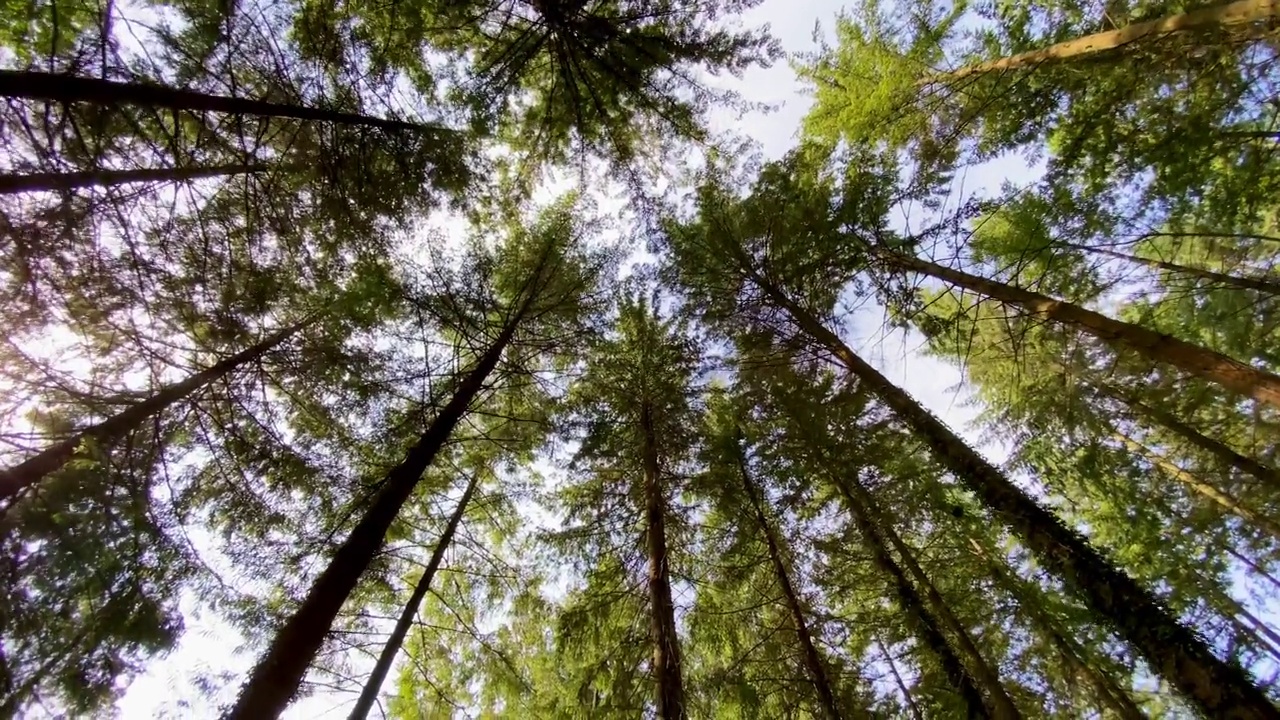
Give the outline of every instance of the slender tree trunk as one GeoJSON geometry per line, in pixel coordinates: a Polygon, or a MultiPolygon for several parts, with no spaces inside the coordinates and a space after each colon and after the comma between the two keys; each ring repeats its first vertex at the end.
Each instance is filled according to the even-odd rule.
{"type": "Polygon", "coordinates": [[[766,541],[770,560],[790,614],[802,650],[803,662],[818,695],[820,703],[830,720],[842,720],[843,716],[824,663],[815,645],[798,595],[792,583],[789,571],[773,527],[764,509],[762,494],[751,478],[746,462],[740,433],[735,449],[745,493],[749,500],[757,523],[766,541]]]}
{"type": "Polygon", "coordinates": [[[1130,349],[1151,360],[1168,364],[1280,409],[1280,376],[1251,367],[1247,364],[1203,347],[1133,324],[1115,320],[1082,307],[1000,282],[966,273],[913,257],[881,251],[876,256],[901,269],[922,273],[988,297],[1019,306],[1031,312],[1065,324],[1080,328],[1118,349],[1130,349]]]}
{"type": "Polygon", "coordinates": [[[1273,0],[1242,0],[1228,4],[1210,7],[1146,22],[1135,23],[1119,29],[1098,33],[1059,43],[1038,50],[1021,53],[990,61],[973,64],[949,73],[941,73],[927,78],[925,82],[951,82],[971,76],[1002,71],[1026,69],[1050,63],[1079,60],[1100,54],[1122,50],[1134,43],[1153,40],[1175,33],[1216,28],[1222,29],[1266,22],[1277,16],[1280,6],[1273,0]]]}
{"type": "Polygon", "coordinates": [[[380,548],[388,530],[421,478],[483,387],[489,375],[494,371],[523,317],[523,311],[511,317],[498,337],[460,384],[450,400],[400,463],[388,473],[369,507],[318,578],[297,610],[279,631],[243,686],[234,706],[223,715],[226,720],[270,720],[278,717],[291,700],[341,608],[380,548]]]}
{"type": "Polygon", "coordinates": [[[896,663],[881,639],[877,637],[876,642],[881,654],[885,659],[895,683],[905,702],[913,720],[925,720],[924,716],[906,684],[897,669],[896,663]]]}
{"type": "Polygon", "coordinates": [[[372,672],[366,681],[359,698],[349,716],[349,720],[364,720],[372,707],[410,628],[420,605],[425,596],[462,519],[479,482],[480,473],[474,473],[435,547],[431,557],[409,600],[405,605],[394,629],[383,648],[372,672]]]}
{"type": "Polygon", "coordinates": [[[1110,622],[1119,635],[1134,645],[1154,670],[1180,690],[1209,717],[1237,720],[1256,719],[1280,720],[1280,712],[1239,665],[1219,659],[1203,639],[1177,621],[1152,594],[1098,553],[1087,540],[1037,503],[921,405],[856,354],[814,316],[767,281],[740,255],[741,267],[775,303],[787,311],[804,332],[831,351],[839,362],[858,378],[934,451],[940,461],[1022,539],[1046,567],[1063,579],[1099,616],[1110,622]]]}
{"type": "Polygon", "coordinates": [[[1266,483],[1274,488],[1280,489],[1280,472],[1254,459],[1237,452],[1222,442],[1204,435],[1194,428],[1181,421],[1170,413],[1142,402],[1133,395],[1100,383],[1092,384],[1103,394],[1127,405],[1139,414],[1144,415],[1183,439],[1195,447],[1205,451],[1223,462],[1266,483]]]}
{"type": "Polygon", "coordinates": [[[1260,292],[1280,296],[1280,283],[1260,278],[1237,276],[1123,253],[1100,247],[1093,247],[1058,241],[1057,246],[1117,259],[1151,268],[1202,279],[1227,287],[1260,292]]]}
{"type": "Polygon", "coordinates": [[[108,187],[136,183],[158,182],[177,183],[200,179],[230,175],[262,173],[270,168],[266,165],[244,164],[231,164],[214,166],[179,168],[153,168],[121,171],[103,170],[63,173],[45,173],[10,175],[0,175],[0,194],[11,194],[35,192],[56,192],[91,187],[108,187]]]}
{"type": "Polygon", "coordinates": [[[1087,656],[1082,646],[1061,628],[1057,622],[1045,612],[1034,598],[1028,599],[1025,593],[1026,582],[1013,577],[1002,561],[995,558],[980,541],[971,537],[970,542],[976,556],[982,560],[998,584],[1017,600],[1017,607],[1029,615],[1031,620],[1050,640],[1071,666],[1084,675],[1093,688],[1098,700],[1115,713],[1122,720],[1146,720],[1147,715],[1139,709],[1128,692],[1118,686],[1110,675],[1085,660],[1087,656]]]}
{"type": "Polygon", "coordinates": [[[76,455],[77,449],[85,442],[105,445],[120,439],[141,426],[143,422],[242,366],[260,359],[273,349],[316,320],[318,316],[313,316],[278,331],[264,340],[181,381],[164,387],[152,396],[98,423],[78,431],[64,440],[44,449],[34,456],[0,472],[0,501],[9,498],[61,468],[76,455]]]}
{"type": "Polygon", "coordinates": [[[1250,568],[1252,574],[1260,577],[1273,586],[1276,590],[1280,591],[1280,580],[1274,576],[1254,561],[1232,548],[1226,548],[1227,552],[1238,561],[1250,568]]]}
{"type": "Polygon", "coordinates": [[[900,556],[905,567],[923,593],[924,598],[932,612],[951,633],[956,640],[959,650],[967,661],[968,668],[985,692],[989,702],[991,716],[1000,720],[1019,720],[1022,716],[1007,693],[996,671],[985,659],[974,642],[969,630],[960,622],[915,558],[913,552],[896,532],[891,523],[879,510],[870,494],[857,481],[850,483],[852,492],[859,496],[860,501],[880,520],[879,524],[885,537],[900,556]]]}
{"type": "Polygon", "coordinates": [[[889,552],[882,534],[872,518],[870,510],[849,490],[849,482],[830,472],[830,477],[837,490],[847,503],[852,518],[872,558],[873,564],[891,580],[895,590],[896,598],[908,621],[923,643],[931,649],[937,657],[951,685],[967,707],[967,716],[971,718],[986,718],[991,717],[986,703],[973,678],[940,628],[937,620],[925,606],[915,588],[889,552]]]}
{"type": "Polygon", "coordinates": [[[1280,524],[1243,505],[1237,498],[1188,472],[1158,453],[1123,433],[1117,431],[1113,437],[1131,451],[1147,460],[1162,472],[1188,487],[1191,491],[1211,501],[1242,520],[1266,532],[1274,538],[1280,540],[1280,524]]]}
{"type": "Polygon", "coordinates": [[[21,98],[66,103],[82,102],[103,105],[126,105],[165,108],[175,110],[214,112],[232,115],[244,114],[373,127],[388,130],[438,132],[440,128],[420,124],[311,107],[208,94],[147,83],[129,83],[79,76],[28,71],[0,70],[0,97],[21,98]]]}
{"type": "Polygon", "coordinates": [[[649,571],[648,583],[652,615],[653,651],[653,665],[658,687],[658,717],[664,720],[683,720],[687,718],[682,677],[682,667],[669,572],[669,559],[665,535],[666,501],[662,484],[658,460],[655,433],[649,400],[645,397],[642,401],[642,414],[644,487],[649,571]]]}

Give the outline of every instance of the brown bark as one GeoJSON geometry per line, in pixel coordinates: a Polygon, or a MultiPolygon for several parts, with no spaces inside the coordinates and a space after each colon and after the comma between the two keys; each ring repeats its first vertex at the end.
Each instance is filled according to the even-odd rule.
{"type": "Polygon", "coordinates": [[[1244,276],[1237,276],[1189,266],[1127,254],[1100,247],[1092,247],[1059,241],[1058,246],[1130,262],[1151,268],[1198,278],[1226,287],[1260,292],[1280,296],[1280,283],[1260,278],[1244,276]]]}
{"type": "Polygon", "coordinates": [[[1201,638],[1177,621],[1152,594],[1102,556],[1080,534],[1063,524],[1053,513],[1043,508],[905,392],[864,361],[816,318],[761,276],[741,253],[737,262],[775,304],[787,311],[804,332],[832,352],[836,359],[863,383],[924,441],[955,476],[1020,537],[1039,559],[1142,654],[1154,670],[1182,692],[1208,716],[1233,720],[1262,719],[1280,720],[1280,713],[1240,665],[1219,659],[1201,638]]]}
{"type": "Polygon", "coordinates": [[[10,175],[0,175],[0,194],[12,194],[34,192],[57,192],[89,187],[108,187],[126,184],[157,182],[177,183],[200,179],[232,175],[262,173],[270,168],[265,165],[243,164],[230,164],[213,166],[178,168],[151,168],[135,170],[102,170],[62,173],[45,173],[10,175]]]}
{"type": "Polygon", "coordinates": [[[881,654],[888,665],[892,676],[899,691],[902,695],[913,720],[924,720],[924,716],[911,693],[897,669],[896,663],[884,644],[878,637],[876,641],[881,654]]]}
{"type": "Polygon", "coordinates": [[[1035,314],[1082,329],[1119,350],[1130,349],[1151,360],[1168,364],[1280,409],[1280,377],[1211,350],[1137,325],[1116,320],[1076,305],[997,281],[969,274],[914,257],[883,251],[876,256],[901,269],[922,273],[985,296],[1021,307],[1035,314]]]}
{"type": "Polygon", "coordinates": [[[642,402],[641,419],[644,442],[642,450],[643,458],[646,529],[649,567],[648,583],[652,615],[651,624],[653,639],[653,665],[658,687],[658,717],[664,720],[685,720],[687,716],[683,689],[681,660],[669,574],[669,561],[665,535],[666,500],[661,479],[651,405],[647,397],[642,402]]]}
{"type": "Polygon", "coordinates": [[[71,436],[10,468],[0,471],[0,500],[10,498],[61,468],[74,457],[82,443],[109,444],[133,432],[148,419],[246,364],[260,359],[267,353],[315,321],[318,316],[313,316],[278,331],[266,339],[179,382],[166,386],[150,397],[100,422],[78,431],[71,436]]]}
{"type": "Polygon", "coordinates": [[[513,316],[473,370],[466,375],[449,401],[401,462],[387,474],[378,492],[360,520],[336,552],[299,607],[279,631],[243,686],[235,704],[224,715],[225,720],[267,720],[277,718],[293,697],[342,606],[381,547],[387,532],[424,473],[483,387],[511,340],[523,316],[522,312],[513,316]]]}
{"type": "Polygon", "coordinates": [[[349,720],[364,720],[376,700],[381,687],[406,636],[411,627],[420,605],[425,596],[462,519],[469,503],[479,483],[480,474],[475,472],[468,484],[434,549],[431,557],[409,600],[405,605],[394,629],[384,646],[372,672],[366,680],[361,693],[349,716],[349,720]]]}
{"type": "Polygon", "coordinates": [[[1050,63],[1081,59],[1122,49],[1134,43],[1154,40],[1176,33],[1214,28],[1222,29],[1271,22],[1278,14],[1279,5],[1273,0],[1240,0],[1233,3],[1215,6],[1145,22],[1135,23],[1119,29],[1097,33],[1052,45],[1046,48],[970,65],[949,73],[941,73],[927,78],[925,82],[951,82],[971,76],[1009,70],[1025,69],[1050,63]]]}
{"type": "Polygon", "coordinates": [[[442,129],[426,125],[311,107],[208,94],[155,84],[122,82],[79,76],[28,71],[0,70],[0,97],[21,98],[66,103],[82,102],[101,105],[126,105],[167,108],[172,110],[201,111],[235,115],[244,114],[373,127],[386,130],[438,132],[442,129]]]}
{"type": "Polygon", "coordinates": [[[770,561],[792,619],[793,625],[801,648],[804,665],[818,695],[820,704],[830,720],[842,720],[843,716],[824,663],[814,643],[800,599],[791,581],[790,573],[780,547],[780,542],[765,510],[761,493],[751,478],[743,453],[740,434],[735,449],[743,486],[759,528],[766,542],[770,561]]]}

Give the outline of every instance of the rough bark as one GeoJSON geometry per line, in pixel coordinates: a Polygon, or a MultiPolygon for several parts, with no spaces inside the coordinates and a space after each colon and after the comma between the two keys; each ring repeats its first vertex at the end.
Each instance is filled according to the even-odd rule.
{"type": "Polygon", "coordinates": [[[653,670],[657,680],[658,692],[658,717],[664,720],[686,720],[687,714],[684,697],[680,651],[669,573],[669,560],[665,535],[666,501],[659,466],[655,433],[650,402],[646,397],[642,402],[643,463],[646,528],[648,559],[648,583],[651,611],[651,627],[653,638],[653,670]]]}
{"type": "Polygon", "coordinates": [[[445,553],[452,543],[453,538],[479,482],[480,473],[476,473],[471,478],[466,488],[436,545],[430,559],[409,600],[405,605],[394,629],[384,646],[372,672],[366,680],[361,693],[349,716],[349,720],[364,720],[372,707],[410,628],[420,606],[443,559],[445,553]]]}
{"type": "Polygon", "coordinates": [[[1260,278],[1232,275],[1184,265],[1127,254],[1100,247],[1095,247],[1059,242],[1058,246],[1083,252],[1096,254],[1145,266],[1154,269],[1199,278],[1224,287],[1254,291],[1280,296],[1280,283],[1260,278]]]}
{"type": "Polygon", "coordinates": [[[517,313],[460,384],[452,397],[400,463],[387,474],[367,510],[336,552],[299,607],[279,631],[243,686],[235,703],[224,715],[225,720],[267,720],[277,718],[296,693],[308,667],[320,648],[338,612],[381,547],[388,530],[424,473],[483,387],[514,335],[523,313],[517,313]]]}
{"type": "Polygon", "coordinates": [[[438,132],[440,128],[420,124],[311,107],[209,94],[148,83],[132,83],[62,74],[27,71],[0,70],[0,97],[20,98],[67,103],[82,102],[101,105],[126,105],[167,108],[172,110],[201,111],[235,115],[244,114],[373,127],[388,130],[438,132]]]}
{"type": "Polygon", "coordinates": [[[136,430],[143,422],[244,365],[258,360],[316,320],[318,316],[312,316],[302,321],[282,329],[264,340],[181,381],[164,387],[152,396],[100,422],[83,429],[10,468],[0,471],[0,501],[9,498],[61,468],[76,455],[77,449],[85,442],[103,445],[109,444],[136,430]]]}
{"type": "Polygon", "coordinates": [[[997,281],[956,270],[918,258],[890,252],[878,252],[876,256],[901,269],[928,275],[976,293],[1021,307],[1033,313],[1080,329],[1098,338],[1119,350],[1131,350],[1153,361],[1165,363],[1259,401],[1280,408],[1280,377],[1206,348],[1137,325],[1116,320],[1076,305],[997,281]]]}
{"type": "Polygon", "coordinates": [[[758,526],[765,540],[771,564],[789,612],[802,652],[803,663],[818,695],[820,705],[831,720],[841,720],[843,716],[825,665],[813,641],[803,606],[791,580],[791,576],[772,523],[765,511],[761,492],[752,479],[746,463],[740,436],[735,447],[742,483],[758,526]]]}
{"type": "Polygon", "coordinates": [[[1207,716],[1227,720],[1280,720],[1280,713],[1241,666],[1219,659],[1201,637],[1183,625],[1148,591],[1095,550],[1086,539],[1032,499],[926,409],[850,349],[839,337],[745,262],[741,266],[775,304],[787,311],[803,331],[822,345],[925,442],[950,471],[1023,540],[1024,544],[1101,618],[1105,620],[1146,659],[1150,666],[1183,694],[1207,716]]]}
{"type": "Polygon", "coordinates": [[[180,168],[151,168],[135,170],[102,170],[62,173],[45,173],[10,175],[0,175],[0,194],[11,194],[35,192],[61,192],[90,187],[108,187],[136,183],[158,182],[177,183],[200,179],[232,175],[262,173],[270,168],[265,165],[243,164],[230,164],[213,166],[180,168]]]}
{"type": "Polygon", "coordinates": [[[973,64],[949,73],[941,73],[927,78],[925,82],[952,82],[971,76],[1003,71],[1027,69],[1050,63],[1077,60],[1119,50],[1136,43],[1155,40],[1175,33],[1211,29],[1228,29],[1257,23],[1264,24],[1277,17],[1280,6],[1273,0],[1242,0],[1228,4],[1215,6],[1145,22],[1134,23],[1119,29],[1097,33],[1052,45],[1041,49],[1017,54],[994,60],[973,64]]]}

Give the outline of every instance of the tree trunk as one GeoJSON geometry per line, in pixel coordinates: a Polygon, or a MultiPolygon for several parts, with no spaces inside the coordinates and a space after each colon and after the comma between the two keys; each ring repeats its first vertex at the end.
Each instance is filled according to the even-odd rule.
{"type": "Polygon", "coordinates": [[[952,687],[967,707],[967,716],[971,718],[990,718],[986,704],[972,677],[940,628],[936,619],[925,606],[915,588],[889,552],[884,539],[874,522],[868,508],[849,490],[848,483],[835,473],[829,473],[831,480],[848,505],[850,514],[872,558],[873,564],[890,579],[894,587],[896,599],[913,630],[917,633],[920,639],[937,657],[952,687]]]}
{"type": "Polygon", "coordinates": [[[1062,323],[1080,328],[1117,349],[1130,349],[1151,360],[1168,364],[1280,409],[1280,376],[1260,370],[1209,349],[1133,324],[1116,320],[1076,305],[996,281],[955,270],[917,258],[881,250],[876,256],[902,269],[917,272],[940,279],[976,293],[1021,307],[1031,312],[1062,323]]]}
{"type": "Polygon", "coordinates": [[[994,558],[977,539],[971,538],[970,542],[976,555],[984,562],[998,584],[1017,600],[1018,608],[1027,613],[1031,619],[1050,640],[1071,666],[1083,674],[1092,686],[1098,699],[1122,720],[1146,720],[1147,715],[1141,711],[1133,701],[1129,693],[1119,687],[1108,673],[1104,672],[1085,660],[1086,655],[1082,646],[1060,628],[1057,622],[1045,612],[1034,599],[1027,599],[1024,594],[1025,582],[1011,576],[1001,561],[994,558]]]}
{"type": "Polygon", "coordinates": [[[143,422],[235,370],[243,365],[260,359],[267,353],[316,320],[318,316],[313,316],[278,331],[266,339],[179,382],[166,386],[150,397],[98,423],[78,431],[68,438],[41,451],[36,455],[0,472],[0,500],[7,499],[38,482],[47,475],[58,470],[75,456],[78,448],[87,441],[104,445],[116,441],[140,427],[143,422]]]}
{"type": "Polygon", "coordinates": [[[772,525],[764,509],[762,494],[751,479],[741,444],[741,433],[735,444],[735,452],[744,488],[760,530],[766,541],[770,560],[790,614],[802,650],[803,662],[818,695],[821,706],[831,720],[842,720],[843,716],[823,661],[815,645],[799,598],[791,581],[790,574],[772,525]]]}
{"type": "Polygon", "coordinates": [[[1084,252],[1091,253],[1138,264],[1151,268],[1198,278],[1227,287],[1260,292],[1280,296],[1280,283],[1259,278],[1237,276],[1169,262],[1136,256],[1107,249],[1063,242],[1057,242],[1057,246],[1084,252]]]}
{"type": "Polygon", "coordinates": [[[648,585],[652,615],[651,622],[653,637],[653,667],[658,687],[657,710],[661,720],[686,720],[687,714],[684,697],[681,660],[669,574],[669,560],[665,535],[666,500],[664,495],[657,455],[656,438],[648,398],[642,400],[643,461],[646,526],[648,553],[648,585]]]}
{"type": "Polygon", "coordinates": [[[394,629],[383,648],[372,672],[368,678],[356,703],[349,716],[349,720],[364,720],[372,707],[409,630],[420,605],[425,596],[462,519],[479,482],[480,473],[474,473],[436,545],[430,559],[409,600],[405,605],[394,629]]]}
{"type": "Polygon", "coordinates": [[[957,642],[959,650],[966,659],[969,670],[986,693],[989,703],[991,716],[1000,720],[1019,720],[1022,716],[1007,693],[996,671],[985,659],[974,642],[968,629],[959,620],[916,560],[912,551],[897,533],[892,524],[879,510],[870,494],[857,481],[850,483],[852,492],[858,495],[860,500],[878,519],[885,537],[898,553],[904,565],[922,591],[931,611],[951,633],[957,642]]]}
{"type": "Polygon", "coordinates": [[[134,183],[160,182],[177,183],[199,179],[231,175],[260,173],[269,170],[267,165],[244,164],[231,164],[204,167],[170,168],[153,168],[134,170],[100,170],[64,173],[45,173],[10,175],[0,175],[0,195],[35,192],[61,192],[90,187],[109,187],[134,183]]]}
{"type": "Polygon", "coordinates": [[[1252,574],[1260,577],[1267,582],[1278,591],[1280,591],[1280,580],[1274,576],[1254,561],[1240,553],[1234,549],[1229,547],[1225,550],[1238,561],[1250,568],[1252,574]]]}
{"type": "Polygon", "coordinates": [[[458,387],[450,400],[400,463],[387,474],[380,489],[358,523],[338,549],[297,610],[279,631],[243,686],[234,706],[224,716],[225,720],[270,720],[278,717],[292,698],[342,606],[379,550],[387,532],[424,473],[483,387],[486,380],[496,367],[523,316],[523,311],[510,319],[497,339],[458,387]]]}
{"type": "Polygon", "coordinates": [[[1228,4],[1210,7],[1146,22],[1135,23],[1119,29],[1098,33],[1059,43],[1040,49],[985,62],[976,63],[948,73],[939,73],[926,78],[925,83],[952,82],[971,76],[1002,71],[1032,68],[1044,64],[1079,59],[1124,49],[1134,43],[1153,40],[1172,34],[1189,31],[1267,23],[1278,15],[1279,6],[1275,0],[1241,0],[1228,4]]]}
{"type": "Polygon", "coordinates": [[[364,126],[396,131],[428,131],[437,132],[442,129],[426,125],[311,107],[208,94],[147,83],[130,83],[70,75],[27,71],[0,70],[0,97],[21,98],[66,103],[82,102],[103,105],[127,105],[164,108],[175,110],[214,112],[231,115],[252,115],[289,118],[338,124],[364,126]]]}
{"type": "Polygon", "coordinates": [[[916,703],[910,691],[897,669],[896,663],[881,639],[877,637],[876,641],[881,654],[885,659],[899,691],[902,695],[913,720],[925,720],[924,715],[916,703]]]}
{"type": "Polygon", "coordinates": [[[1208,716],[1216,718],[1280,720],[1280,712],[1239,665],[1219,659],[1205,641],[1177,621],[1152,594],[1098,553],[1087,540],[1037,503],[905,392],[857,355],[829,329],[745,263],[741,267],[773,301],[788,312],[803,331],[831,351],[837,360],[862,382],[933,450],[942,464],[1020,537],[1025,545],[1125,639],[1134,645],[1155,671],[1180,690],[1208,716]]]}
{"type": "Polygon", "coordinates": [[[1158,453],[1123,433],[1116,431],[1114,438],[1131,451],[1145,459],[1161,471],[1186,486],[1194,493],[1208,499],[1242,520],[1264,531],[1276,539],[1280,541],[1280,524],[1243,505],[1237,498],[1188,472],[1158,453]]]}

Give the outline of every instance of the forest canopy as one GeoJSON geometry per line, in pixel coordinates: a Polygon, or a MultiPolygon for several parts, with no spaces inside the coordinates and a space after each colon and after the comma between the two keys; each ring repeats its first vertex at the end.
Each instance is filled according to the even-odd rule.
{"type": "Polygon", "coordinates": [[[910,718],[1280,719],[1280,11],[1273,0],[1183,4],[1150,0],[868,1],[818,12],[819,27],[801,39],[761,21],[800,11],[781,0],[153,0],[143,3],[34,0],[7,3],[0,18],[0,311],[0,717],[198,717],[803,719],[910,718]]]}

